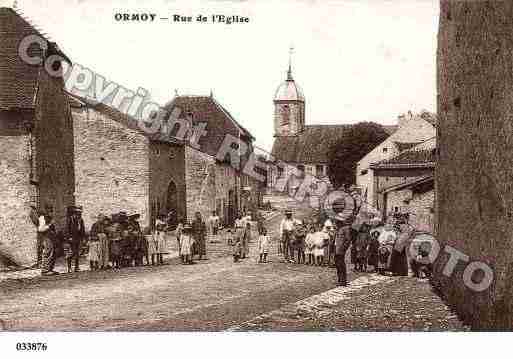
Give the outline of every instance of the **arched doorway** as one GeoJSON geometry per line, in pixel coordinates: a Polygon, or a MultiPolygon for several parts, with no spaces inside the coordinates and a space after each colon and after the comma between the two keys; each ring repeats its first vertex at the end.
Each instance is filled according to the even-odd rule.
{"type": "Polygon", "coordinates": [[[168,187],[167,194],[166,209],[166,213],[171,214],[169,217],[169,225],[173,227],[177,225],[178,219],[178,196],[177,187],[174,181],[171,181],[168,187]]]}

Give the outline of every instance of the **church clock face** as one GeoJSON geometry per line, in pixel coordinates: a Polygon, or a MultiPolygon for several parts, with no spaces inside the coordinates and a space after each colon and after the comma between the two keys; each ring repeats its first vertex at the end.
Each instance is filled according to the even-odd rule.
{"type": "Polygon", "coordinates": [[[290,122],[290,109],[289,105],[288,105],[284,104],[286,105],[281,105],[280,109],[281,117],[281,125],[288,125],[290,122]]]}

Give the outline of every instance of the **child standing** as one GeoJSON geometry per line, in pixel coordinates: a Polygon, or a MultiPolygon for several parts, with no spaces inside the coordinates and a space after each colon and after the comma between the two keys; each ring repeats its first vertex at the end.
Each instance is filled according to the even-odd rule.
{"type": "Polygon", "coordinates": [[[94,271],[99,269],[100,253],[100,245],[99,238],[96,236],[91,236],[89,240],[88,247],[89,245],[88,257],[90,265],[90,271],[94,271]]]}
{"type": "Polygon", "coordinates": [[[71,244],[71,239],[64,239],[63,246],[64,257],[66,261],[68,274],[72,272],[72,264],[73,256],[71,244]]]}
{"type": "Polygon", "coordinates": [[[156,257],[157,265],[163,265],[163,257],[164,253],[167,253],[166,233],[165,231],[166,227],[166,223],[163,220],[163,218],[161,218],[156,221],[156,229],[155,233],[157,246],[157,250],[156,257]]]}
{"type": "Polygon", "coordinates": [[[232,247],[232,253],[234,261],[234,264],[238,262],[241,256],[241,249],[242,251],[241,242],[241,237],[237,235],[234,236],[230,229],[229,231],[228,229],[229,240],[228,238],[229,243],[232,247]]]}
{"type": "Polygon", "coordinates": [[[119,269],[121,265],[122,250],[121,245],[121,234],[118,228],[112,227],[109,233],[111,257],[112,265],[113,263],[113,268],[115,268],[119,269]]]}
{"type": "Polygon", "coordinates": [[[270,239],[265,228],[261,228],[260,234],[258,239],[259,261],[258,263],[267,263],[267,257],[269,250],[270,239]]]}
{"type": "Polygon", "coordinates": [[[157,238],[155,234],[150,232],[150,234],[145,236],[146,242],[147,240],[148,256],[147,260],[148,262],[150,257],[151,259],[151,266],[155,265],[155,260],[157,256],[158,252],[158,247],[157,238]]]}
{"type": "Polygon", "coordinates": [[[190,225],[186,224],[183,228],[183,231],[180,237],[180,253],[182,260],[183,264],[193,264],[192,257],[192,252],[193,240],[191,232],[192,228],[190,225]]]}
{"type": "Polygon", "coordinates": [[[308,260],[308,265],[314,265],[315,263],[314,251],[315,247],[315,227],[312,225],[309,229],[309,233],[307,233],[305,240],[305,254],[308,260]]]}
{"type": "Polygon", "coordinates": [[[327,246],[328,242],[328,235],[327,233],[323,231],[322,225],[319,225],[317,231],[314,235],[315,237],[314,241],[315,245],[314,254],[316,260],[316,264],[319,266],[323,265],[324,259],[325,247],[327,246]]]}

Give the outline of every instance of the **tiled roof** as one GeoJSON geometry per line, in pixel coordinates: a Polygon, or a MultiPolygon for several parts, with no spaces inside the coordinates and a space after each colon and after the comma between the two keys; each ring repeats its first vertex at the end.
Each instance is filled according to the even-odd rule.
{"type": "Polygon", "coordinates": [[[414,178],[398,184],[393,186],[388,187],[383,191],[384,193],[388,192],[401,190],[409,188],[412,189],[419,187],[423,185],[431,185],[433,189],[434,187],[434,176],[432,175],[426,175],[428,176],[423,176],[419,178],[414,178]]]}
{"type": "Polygon", "coordinates": [[[331,145],[343,137],[350,125],[308,125],[301,133],[296,136],[284,136],[276,137],[273,145],[272,154],[275,160],[278,160],[291,163],[328,163],[328,152],[331,145]]]}
{"type": "Polygon", "coordinates": [[[213,156],[216,156],[227,134],[229,134],[235,137],[241,136],[242,140],[251,145],[251,142],[254,138],[251,133],[238,123],[228,111],[211,96],[177,96],[163,108],[171,114],[174,108],[178,108],[182,110],[180,117],[182,119],[191,116],[193,123],[193,127],[201,123],[206,123],[206,134],[200,138],[199,143],[202,152],[205,152],[213,156]]]}
{"type": "Polygon", "coordinates": [[[400,153],[401,152],[410,149],[415,146],[419,144],[421,142],[394,142],[394,143],[397,147],[400,153]]]}
{"type": "Polygon", "coordinates": [[[371,165],[371,168],[387,168],[399,166],[401,167],[408,166],[416,167],[421,166],[433,166],[436,161],[436,154],[434,149],[423,149],[419,150],[414,150],[404,151],[394,158],[382,161],[376,164],[371,165]]]}
{"type": "MultiPolygon", "coordinates": [[[[30,35],[38,35],[44,38],[36,29],[12,9],[4,7],[0,7],[0,109],[19,108],[29,109],[34,107],[34,100],[40,67],[26,64],[18,55],[18,48],[22,39],[30,35]]],[[[28,48],[29,55],[34,56],[41,55],[41,50],[38,45],[28,48]]],[[[58,48],[56,44],[52,43],[47,40],[49,49],[56,53],[63,55],[58,48]]]]}

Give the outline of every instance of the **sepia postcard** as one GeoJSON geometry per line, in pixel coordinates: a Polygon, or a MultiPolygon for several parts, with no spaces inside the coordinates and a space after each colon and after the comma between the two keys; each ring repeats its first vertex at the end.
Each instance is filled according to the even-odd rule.
{"type": "MultiPolygon", "coordinates": [[[[124,333],[126,343],[149,333],[187,333],[194,344],[198,331],[237,337],[237,333],[307,333],[306,342],[326,332],[338,332],[340,341],[356,332],[423,332],[510,331],[513,327],[513,140],[512,134],[513,62],[513,4],[509,1],[452,0],[256,1],[0,0],[0,340],[10,340],[8,352],[51,352],[51,334],[95,332],[109,339],[115,331],[124,333]]],[[[313,356],[317,352],[296,336],[289,346],[305,345],[313,356]]]]}

